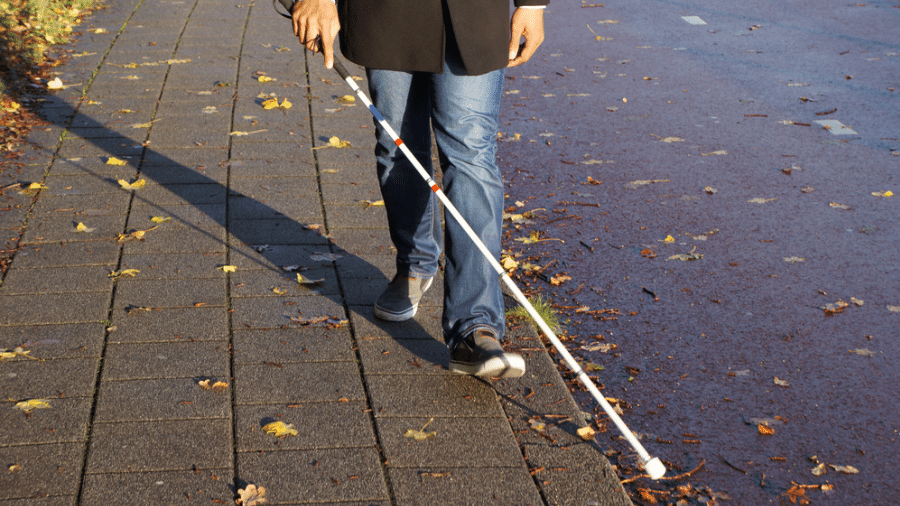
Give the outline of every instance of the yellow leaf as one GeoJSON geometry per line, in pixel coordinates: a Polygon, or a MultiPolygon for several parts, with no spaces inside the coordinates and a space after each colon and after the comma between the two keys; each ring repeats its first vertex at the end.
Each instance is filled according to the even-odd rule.
{"type": "Polygon", "coordinates": [[[149,128],[152,126],[152,122],[146,122],[148,123],[135,124],[131,125],[132,128],[137,129],[142,129],[149,128]]]}
{"type": "Polygon", "coordinates": [[[143,179],[138,180],[132,183],[129,183],[123,179],[119,179],[118,182],[123,189],[128,190],[136,190],[144,187],[147,182],[143,179]]]}
{"type": "Polygon", "coordinates": [[[271,82],[275,81],[277,79],[268,76],[260,75],[262,76],[258,76],[258,81],[262,83],[271,82]]]}
{"type": "Polygon", "coordinates": [[[286,293],[288,291],[286,290],[281,289],[278,287],[271,287],[272,292],[278,295],[282,295],[286,293]]]}
{"type": "Polygon", "coordinates": [[[109,157],[106,162],[106,164],[111,165],[123,166],[127,164],[127,162],[116,157],[109,157]]]}
{"type": "Polygon", "coordinates": [[[30,184],[25,188],[19,191],[21,194],[32,195],[43,189],[47,189],[47,186],[41,183],[36,182],[30,184]]]}
{"type": "Polygon", "coordinates": [[[27,413],[28,413],[35,409],[50,409],[51,407],[48,400],[42,399],[30,399],[30,400],[18,402],[15,406],[15,408],[27,413]]]}
{"type": "Polygon", "coordinates": [[[501,264],[504,269],[508,271],[516,269],[518,266],[518,262],[508,255],[503,255],[501,258],[501,264]]]}
{"type": "Polygon", "coordinates": [[[159,227],[155,226],[149,229],[145,230],[136,230],[132,232],[125,234],[118,234],[117,241],[121,242],[131,240],[143,240],[146,233],[147,232],[154,230],[159,227]]]}
{"type": "Polygon", "coordinates": [[[59,77],[57,77],[52,80],[48,82],[47,87],[52,90],[56,90],[65,88],[63,83],[59,77]]]}
{"type": "Polygon", "coordinates": [[[893,195],[892,191],[888,190],[887,191],[877,192],[873,192],[872,194],[873,196],[882,197],[890,197],[893,195]]]}
{"type": "Polygon", "coordinates": [[[805,260],[804,258],[795,256],[790,256],[792,257],[785,257],[783,260],[792,264],[796,263],[797,262],[804,262],[805,260]]]}
{"type": "Polygon", "coordinates": [[[337,102],[343,104],[352,104],[355,102],[355,98],[351,95],[345,95],[337,99],[337,102]]]}
{"type": "Polygon", "coordinates": [[[588,441],[593,440],[596,434],[596,433],[590,426],[584,426],[586,427],[579,428],[576,432],[583,440],[588,441]]]}
{"type": "Polygon", "coordinates": [[[675,137],[667,137],[662,139],[661,138],[661,142],[668,143],[681,142],[685,142],[685,140],[681,138],[675,137]]]}
{"type": "Polygon", "coordinates": [[[239,489],[238,491],[239,497],[234,501],[241,506],[259,506],[267,502],[266,496],[266,491],[265,487],[258,487],[254,484],[250,484],[244,489],[239,489]]]}
{"type": "Polygon", "coordinates": [[[119,271],[114,271],[109,274],[108,277],[117,278],[127,276],[132,277],[136,277],[134,276],[141,271],[137,269],[124,269],[119,271]]]}
{"type": "Polygon", "coordinates": [[[789,387],[790,385],[789,381],[778,379],[780,378],[774,377],[773,383],[777,385],[784,387],[789,387]]]}
{"type": "Polygon", "coordinates": [[[861,349],[855,349],[847,350],[851,353],[858,354],[858,355],[870,357],[875,355],[877,353],[875,352],[865,348],[861,349]]]}
{"type": "Polygon", "coordinates": [[[329,145],[336,148],[343,148],[351,146],[350,142],[345,140],[343,141],[336,136],[332,136],[329,140],[329,145]]]}
{"type": "Polygon", "coordinates": [[[302,276],[300,273],[297,273],[297,282],[300,284],[315,284],[320,283],[324,281],[324,278],[315,280],[302,276]]]}
{"type": "Polygon", "coordinates": [[[281,438],[288,436],[294,436],[298,435],[298,431],[294,429],[292,424],[286,424],[280,421],[278,421],[267,424],[261,428],[266,433],[276,437],[281,438]]]}
{"type": "Polygon", "coordinates": [[[377,207],[381,207],[385,206],[385,204],[384,200],[370,201],[372,200],[362,200],[358,202],[360,202],[364,204],[366,204],[366,208],[373,207],[373,206],[377,207]]]}
{"type": "Polygon", "coordinates": [[[422,441],[434,437],[436,434],[436,432],[424,432],[424,429],[435,419],[431,418],[422,428],[421,430],[409,429],[404,433],[405,437],[413,438],[418,441],[422,441]]]}
{"type": "Polygon", "coordinates": [[[777,199],[775,198],[766,199],[762,198],[755,198],[747,201],[749,203],[764,204],[768,202],[774,201],[777,199]]]}
{"type": "Polygon", "coordinates": [[[129,109],[121,109],[116,111],[112,114],[127,114],[135,112],[129,109]]]}
{"type": "Polygon", "coordinates": [[[261,105],[267,110],[271,109],[279,107],[278,106],[278,102],[277,98],[274,98],[263,101],[261,105]]]}
{"type": "Polygon", "coordinates": [[[717,150],[719,151],[715,151],[708,153],[701,153],[701,156],[718,155],[728,155],[727,151],[723,150],[717,150]]]}
{"type": "Polygon", "coordinates": [[[232,265],[225,265],[217,267],[220,271],[221,270],[226,273],[232,273],[236,272],[236,266],[232,265]]]}
{"type": "Polygon", "coordinates": [[[79,222],[74,230],[78,233],[89,233],[95,230],[95,228],[90,228],[86,226],[81,222],[79,222]]]}
{"type": "Polygon", "coordinates": [[[662,241],[665,243],[671,243],[675,242],[675,240],[673,236],[669,235],[667,235],[665,239],[662,241]]]}
{"type": "Polygon", "coordinates": [[[35,360],[40,360],[33,357],[28,356],[32,350],[26,350],[21,347],[17,347],[11,351],[6,349],[0,350],[0,361],[12,359],[18,356],[35,360]]]}
{"type": "Polygon", "coordinates": [[[286,99],[284,99],[279,107],[285,110],[289,109],[292,107],[292,103],[290,102],[286,99]]]}
{"type": "Polygon", "coordinates": [[[171,221],[171,217],[159,217],[155,216],[150,219],[154,223],[160,224],[166,222],[171,221]]]}

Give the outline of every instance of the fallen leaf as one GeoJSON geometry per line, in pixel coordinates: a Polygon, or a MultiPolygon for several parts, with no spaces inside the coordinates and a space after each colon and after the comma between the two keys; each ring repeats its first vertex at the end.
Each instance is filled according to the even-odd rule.
{"type": "Polygon", "coordinates": [[[841,300],[839,300],[834,303],[829,303],[824,306],[820,307],[825,313],[827,315],[832,315],[836,313],[841,313],[849,304],[841,300]]]}
{"type": "Polygon", "coordinates": [[[668,143],[681,142],[685,142],[685,140],[681,138],[675,137],[668,137],[660,139],[660,142],[668,143]]]}
{"type": "Polygon", "coordinates": [[[236,504],[243,506],[258,506],[266,503],[267,501],[266,496],[265,498],[266,491],[265,487],[258,487],[254,484],[250,484],[244,489],[239,489],[238,492],[239,498],[235,500],[236,504]]]}
{"type": "Polygon", "coordinates": [[[803,262],[806,260],[803,258],[795,256],[790,256],[792,257],[787,257],[783,258],[784,261],[793,264],[797,262],[803,262]]]}
{"type": "Polygon", "coordinates": [[[127,162],[116,157],[109,157],[106,162],[106,164],[111,165],[123,166],[127,164],[127,162]]]}
{"type": "MultiPolygon", "coordinates": [[[[40,360],[29,356],[31,350],[26,350],[22,347],[16,347],[11,351],[7,349],[0,349],[0,361],[10,360],[18,356],[35,360],[40,360]]],[[[24,345],[23,346],[27,345],[27,343],[24,345]]]]}
{"type": "Polygon", "coordinates": [[[216,268],[220,270],[221,270],[225,273],[232,273],[236,272],[236,266],[232,265],[223,265],[216,268]]]}
{"type": "Polygon", "coordinates": [[[213,382],[209,379],[198,381],[198,384],[202,389],[207,390],[211,390],[215,392],[221,392],[226,390],[229,384],[221,381],[217,381],[213,382]]]}
{"type": "Polygon", "coordinates": [[[118,271],[114,271],[109,274],[108,277],[115,278],[117,279],[125,276],[134,277],[141,271],[137,269],[123,269],[118,271]]]}
{"type": "Polygon", "coordinates": [[[324,282],[324,278],[320,279],[313,279],[307,278],[303,276],[299,273],[297,273],[297,282],[302,285],[305,284],[316,284],[324,282]]]}
{"type": "Polygon", "coordinates": [[[146,181],[143,179],[138,180],[132,183],[129,183],[123,179],[119,179],[118,182],[123,189],[128,190],[137,190],[142,188],[146,185],[146,181]]]}
{"type": "Polygon", "coordinates": [[[17,473],[21,471],[22,470],[22,466],[18,464],[14,464],[9,466],[9,468],[8,468],[10,473],[17,473]]]}
{"type": "Polygon", "coordinates": [[[780,378],[774,377],[774,384],[784,387],[789,387],[790,385],[789,381],[778,379],[780,378]]]}
{"type": "Polygon", "coordinates": [[[815,476],[820,476],[826,473],[826,470],[825,463],[820,463],[820,464],[811,469],[811,473],[815,476]]]}
{"type": "Polygon", "coordinates": [[[351,95],[345,95],[343,96],[338,98],[336,102],[343,104],[352,104],[354,103],[356,99],[351,95]]]}
{"type": "Polygon", "coordinates": [[[757,425],[758,431],[761,435],[773,435],[775,431],[774,430],[774,429],[769,426],[761,423],[757,425]]]}
{"type": "Polygon", "coordinates": [[[708,153],[701,153],[701,156],[720,155],[728,155],[727,151],[723,150],[718,150],[708,153]]]}
{"type": "Polygon", "coordinates": [[[166,222],[171,221],[171,217],[151,217],[151,222],[159,224],[166,222]]]}
{"type": "Polygon", "coordinates": [[[684,254],[679,254],[673,255],[667,258],[667,261],[671,260],[690,261],[701,259],[703,258],[703,254],[696,254],[692,253],[684,254]]]}
{"type": "Polygon", "coordinates": [[[674,243],[675,241],[674,237],[670,235],[665,236],[667,237],[661,242],[668,243],[674,243]]]}
{"type": "Polygon", "coordinates": [[[509,271],[516,269],[518,266],[518,262],[509,255],[502,255],[501,258],[501,264],[504,270],[509,271]]]}
{"type": "Polygon", "coordinates": [[[279,438],[283,438],[287,436],[294,436],[298,435],[298,431],[294,429],[292,424],[286,424],[280,421],[276,421],[263,426],[262,429],[265,433],[279,438]]]}
{"type": "Polygon", "coordinates": [[[32,399],[23,401],[16,403],[14,407],[26,413],[30,413],[32,410],[39,409],[50,409],[51,406],[48,400],[42,399],[32,399]]]}
{"type": "Polygon", "coordinates": [[[566,275],[560,274],[561,275],[551,276],[550,281],[551,285],[555,286],[559,286],[564,283],[564,282],[572,279],[571,277],[566,275]]]}
{"type": "Polygon", "coordinates": [[[890,197],[893,195],[892,191],[888,190],[887,191],[875,192],[872,193],[873,196],[880,197],[890,197]]]}
{"type": "Polygon", "coordinates": [[[280,105],[277,98],[273,98],[268,100],[263,101],[261,105],[267,110],[278,108],[285,110],[292,108],[292,103],[285,98],[280,105]]]}
{"type": "Polygon", "coordinates": [[[856,297],[851,297],[850,300],[850,302],[857,306],[862,306],[864,305],[864,301],[860,299],[854,298],[856,297]]]}
{"type": "Polygon", "coordinates": [[[359,202],[365,204],[367,209],[370,207],[383,207],[386,205],[385,204],[384,200],[370,201],[372,200],[361,200],[357,202],[359,202]]]}
{"type": "Polygon", "coordinates": [[[418,441],[423,441],[430,438],[434,437],[436,435],[436,431],[428,432],[424,432],[425,428],[435,419],[431,418],[420,430],[410,429],[407,430],[404,435],[405,437],[412,438],[418,441]]]}
{"type": "Polygon", "coordinates": [[[763,198],[755,198],[748,201],[747,200],[748,203],[765,204],[765,203],[777,200],[776,198],[765,199],[763,198]]]}
{"type": "Polygon", "coordinates": [[[877,353],[875,352],[864,348],[862,349],[853,349],[849,350],[850,353],[857,354],[863,356],[869,357],[873,356],[877,353]]]}
{"type": "Polygon", "coordinates": [[[588,426],[579,428],[576,432],[583,440],[588,441],[593,440],[596,434],[595,430],[588,426]]]}
{"type": "Polygon", "coordinates": [[[97,228],[91,228],[87,227],[84,223],[80,222],[79,221],[75,228],[76,233],[88,233],[92,232],[97,228]]]}
{"type": "Polygon", "coordinates": [[[900,306],[894,306],[888,305],[886,306],[889,312],[896,312],[900,313],[900,306]]]}
{"type": "Polygon", "coordinates": [[[860,471],[852,466],[848,466],[829,464],[830,467],[836,471],[848,474],[858,474],[860,471]]]}
{"type": "Polygon", "coordinates": [[[656,257],[658,255],[650,249],[649,248],[645,248],[640,252],[641,256],[647,258],[651,259],[656,257]]]}
{"type": "Polygon", "coordinates": [[[350,142],[345,140],[344,141],[340,140],[338,136],[332,136],[329,140],[329,146],[336,148],[345,148],[351,146],[350,142]]]}
{"type": "Polygon", "coordinates": [[[48,187],[40,182],[35,182],[30,184],[25,188],[19,191],[21,194],[28,195],[34,195],[39,191],[43,189],[47,189],[48,187]]]}
{"type": "Polygon", "coordinates": [[[844,210],[850,210],[852,206],[835,203],[831,203],[828,205],[832,208],[844,210]]]}
{"type": "Polygon", "coordinates": [[[257,77],[258,81],[259,82],[263,83],[276,81],[276,79],[268,76],[262,75],[261,75],[257,77]]]}
{"type": "Polygon", "coordinates": [[[149,229],[145,230],[136,230],[132,232],[124,234],[118,234],[117,241],[122,242],[132,240],[144,240],[144,235],[148,232],[154,230],[159,227],[155,226],[149,229]]]}
{"type": "Polygon", "coordinates": [[[64,85],[60,78],[58,77],[57,77],[47,83],[47,85],[48,89],[55,90],[63,89],[64,85]]]}

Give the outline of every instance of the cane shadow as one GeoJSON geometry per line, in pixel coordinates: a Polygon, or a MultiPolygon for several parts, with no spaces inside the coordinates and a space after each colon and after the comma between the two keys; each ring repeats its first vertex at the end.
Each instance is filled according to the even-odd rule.
{"type": "MultiPolygon", "coordinates": [[[[249,191],[229,185],[229,173],[243,171],[242,176],[259,175],[263,187],[265,172],[247,173],[249,166],[288,163],[288,160],[220,159],[218,150],[189,164],[177,161],[164,152],[109,127],[89,115],[83,114],[62,98],[50,95],[43,102],[44,120],[66,131],[91,132],[91,137],[78,137],[79,145],[86,147],[91,155],[77,159],[56,157],[46,174],[53,176],[57,164],[69,166],[61,173],[93,176],[96,184],[117,188],[121,174],[129,174],[128,181],[146,179],[146,187],[133,191],[123,235],[157,226],[140,241],[123,242],[121,269],[131,267],[130,261],[147,255],[158,259],[192,250],[152,246],[154,241],[188,240],[199,245],[194,252],[228,252],[227,261],[238,269],[229,276],[233,334],[247,330],[296,331],[298,353],[303,351],[303,339],[311,332],[327,333],[329,322],[315,321],[324,316],[349,321],[353,336],[361,343],[393,342],[410,355],[409,361],[425,367],[447,369],[448,360],[440,329],[440,282],[425,296],[418,318],[398,323],[381,321],[373,316],[372,305],[393,272],[393,255],[370,256],[358,250],[373,252],[390,247],[386,229],[336,229],[333,236],[325,235],[320,219],[329,207],[318,201],[318,220],[299,220],[292,212],[272,207],[249,191]],[[125,162],[115,176],[104,163],[113,157],[125,162]],[[321,282],[299,285],[297,274],[321,282]],[[154,224],[149,219],[154,216],[170,218],[166,223],[154,224]]],[[[318,175],[311,155],[307,161],[295,164],[299,170],[318,175]]],[[[385,223],[383,213],[376,218],[374,212],[364,223],[385,223]]],[[[140,282],[140,277],[117,280],[117,284],[140,282]]],[[[97,239],[71,235],[69,242],[97,239]]],[[[226,255],[218,253],[216,263],[224,266],[226,255]]],[[[373,163],[368,168],[375,179],[373,163]]],[[[362,345],[368,350],[378,345],[362,345]]],[[[298,152],[310,147],[297,147],[298,152]]]]}

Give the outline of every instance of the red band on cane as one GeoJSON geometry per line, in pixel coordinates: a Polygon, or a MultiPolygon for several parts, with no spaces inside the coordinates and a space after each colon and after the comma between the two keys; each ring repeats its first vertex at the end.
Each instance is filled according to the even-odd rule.
{"type": "Polygon", "coordinates": [[[399,138],[395,140],[395,144],[398,146],[401,146],[403,143],[403,141],[399,138]]]}
{"type": "Polygon", "coordinates": [[[439,191],[439,187],[435,184],[431,186],[432,191],[436,193],[439,191]]]}

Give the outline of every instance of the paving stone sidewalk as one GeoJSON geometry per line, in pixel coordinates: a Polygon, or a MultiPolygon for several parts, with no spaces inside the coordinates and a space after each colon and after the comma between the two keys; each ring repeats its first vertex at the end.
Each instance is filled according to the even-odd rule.
{"type": "Polygon", "coordinates": [[[0,362],[0,394],[9,400],[0,412],[0,505],[147,504],[234,504],[235,490],[251,484],[267,488],[268,504],[573,504],[630,505],[600,445],[582,441],[574,432],[584,422],[547,352],[529,324],[511,328],[509,347],[527,355],[528,373],[521,380],[485,381],[449,374],[440,329],[440,282],[428,292],[414,321],[388,324],[372,317],[372,302],[393,273],[393,258],[383,209],[373,169],[373,124],[366,109],[339,100],[351,91],[313,55],[306,55],[291,34],[289,22],[276,16],[268,2],[209,0],[113,0],[89,18],[60,77],[68,87],[47,97],[40,110],[51,125],[32,134],[33,147],[18,181],[44,183],[36,200],[21,194],[0,217],[0,231],[9,235],[24,228],[24,237],[0,288],[0,349],[28,345],[29,355],[0,362]],[[260,428],[275,420],[294,425],[299,434],[278,440],[260,428]],[[25,414],[13,405],[27,399],[46,399],[51,407],[25,414]],[[435,437],[419,442],[404,435],[429,423],[435,437]],[[261,102],[273,97],[293,103],[290,109],[264,109],[261,102]],[[285,267],[295,265],[316,284],[301,285],[285,267]],[[207,379],[229,383],[224,391],[204,390],[198,383],[207,379]],[[146,180],[146,186],[131,192],[120,188],[118,181],[146,180]],[[532,430],[529,419],[550,423],[545,435],[532,430]],[[332,135],[351,142],[351,148],[329,147],[332,135]],[[142,239],[116,240],[135,231],[145,231],[142,239]],[[127,269],[140,270],[135,276],[109,276],[127,269]]]}

